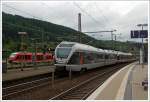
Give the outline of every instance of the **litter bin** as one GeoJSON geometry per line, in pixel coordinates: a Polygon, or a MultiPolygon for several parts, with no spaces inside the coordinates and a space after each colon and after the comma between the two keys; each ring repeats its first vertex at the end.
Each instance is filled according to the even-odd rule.
{"type": "Polygon", "coordinates": [[[7,73],[7,64],[4,60],[2,63],[2,73],[7,73]]]}

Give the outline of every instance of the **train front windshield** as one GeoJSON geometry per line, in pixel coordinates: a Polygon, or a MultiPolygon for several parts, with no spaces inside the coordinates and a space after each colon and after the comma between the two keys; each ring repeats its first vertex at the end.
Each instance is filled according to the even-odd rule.
{"type": "Polygon", "coordinates": [[[57,48],[57,53],[56,51],[57,55],[57,58],[67,58],[69,55],[71,51],[71,48],[57,48]]]}
{"type": "Polygon", "coordinates": [[[16,53],[13,53],[9,56],[11,57],[15,57],[16,55],[16,53]]]}

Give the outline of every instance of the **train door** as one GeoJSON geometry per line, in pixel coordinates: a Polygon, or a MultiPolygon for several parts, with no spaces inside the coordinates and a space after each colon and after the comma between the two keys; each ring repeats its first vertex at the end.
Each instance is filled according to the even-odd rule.
{"type": "Polygon", "coordinates": [[[76,65],[80,64],[80,59],[79,52],[74,52],[69,61],[68,64],[72,64],[76,65]]]}
{"type": "Polygon", "coordinates": [[[84,64],[84,60],[83,53],[81,52],[79,52],[80,60],[80,65],[84,64]]]}

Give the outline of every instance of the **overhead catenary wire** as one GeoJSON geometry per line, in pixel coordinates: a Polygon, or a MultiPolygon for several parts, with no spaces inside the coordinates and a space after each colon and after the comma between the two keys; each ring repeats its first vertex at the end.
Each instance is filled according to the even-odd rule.
{"type": "MultiPolygon", "coordinates": [[[[35,16],[25,11],[17,9],[14,7],[10,6],[6,4],[3,4],[4,6],[19,12],[22,13],[23,13],[32,17],[32,18],[44,21],[47,21],[43,19],[43,18],[35,16]]],[[[77,27],[73,26],[72,29],[76,28],[77,27]]],[[[41,3],[44,4],[46,3],[41,3]]],[[[48,18],[50,17],[45,17],[48,18]]],[[[49,22],[49,21],[48,20],[48,22],[49,22]]]]}
{"type": "Polygon", "coordinates": [[[102,23],[97,20],[90,14],[85,10],[84,9],[79,6],[81,5],[79,5],[75,2],[72,3],[83,12],[88,16],[96,23],[98,24],[96,25],[101,25],[102,23]]]}
{"type": "MultiPolygon", "coordinates": [[[[17,11],[23,13],[32,17],[35,19],[43,20],[43,18],[37,17],[25,11],[17,9],[14,7],[4,4],[2,5],[5,5],[6,7],[10,7],[9,8],[17,11]]],[[[82,12],[86,13],[86,15],[87,15],[93,20],[95,20],[93,21],[99,25],[102,24],[92,16],[86,11],[82,8],[76,3],[75,2],[73,3],[77,6],[75,7],[81,8],[79,9],[83,11],[82,12]]],[[[48,5],[44,3],[44,5],[47,5],[48,7],[48,5]]],[[[44,31],[40,31],[43,32],[44,34],[44,31]]],[[[42,4],[43,4],[43,3],[42,2],[42,4]]],[[[27,29],[27,28],[26,27],[26,29],[27,29]]],[[[32,30],[33,30],[33,29],[32,28],[32,30]]],[[[35,30],[35,29],[34,28],[34,30],[35,30]]]]}
{"type": "MultiPolygon", "coordinates": [[[[102,25],[102,23],[96,19],[94,18],[96,17],[94,17],[85,10],[84,9],[79,6],[81,5],[79,5],[75,2],[73,2],[76,7],[78,8],[89,17],[92,19],[90,20],[92,20],[99,26],[102,28],[106,28],[102,25]],[[100,26],[100,25],[101,25],[102,26],[100,26]]],[[[100,33],[102,32],[98,32],[96,33],[100,33]]],[[[84,33],[86,33],[85,31],[84,33]]]]}
{"type": "MultiPolygon", "coordinates": [[[[50,32],[44,32],[46,31],[39,29],[41,30],[36,29],[29,27],[31,28],[23,26],[19,25],[20,26],[13,24],[7,22],[7,24],[12,25],[10,26],[15,26],[19,27],[30,30],[35,31],[37,31],[41,33],[42,34],[41,37],[42,42],[44,45],[44,34],[43,36],[44,33],[47,34],[50,32]]],[[[11,9],[25,14],[26,15],[28,15],[35,19],[41,20],[44,21],[44,19],[39,17],[37,17],[25,11],[17,9],[14,7],[10,6],[6,4],[3,4],[4,6],[11,9]]],[[[5,23],[6,23],[6,22],[5,21],[5,23]]]]}
{"type": "MultiPolygon", "coordinates": [[[[46,6],[48,8],[53,9],[51,7],[44,2],[41,2],[41,4],[46,6]]],[[[77,29],[77,26],[79,25],[72,23],[72,27],[70,28],[77,29]]],[[[63,16],[67,16],[62,13],[61,12],[61,16],[65,15],[63,16]]]]}
{"type": "Polygon", "coordinates": [[[98,9],[96,10],[101,12],[98,14],[101,14],[106,22],[109,23],[109,19],[104,15],[102,10],[97,6],[96,1],[95,3],[95,7],[98,9]]]}
{"type": "Polygon", "coordinates": [[[3,4],[4,6],[17,11],[28,15],[34,18],[41,20],[43,20],[43,18],[37,17],[25,11],[17,9],[13,7],[6,4],[3,4]]]}

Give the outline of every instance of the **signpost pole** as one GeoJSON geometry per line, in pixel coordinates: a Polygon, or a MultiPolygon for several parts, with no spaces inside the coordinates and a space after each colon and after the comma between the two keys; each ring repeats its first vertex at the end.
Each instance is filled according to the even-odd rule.
{"type": "Polygon", "coordinates": [[[143,38],[147,38],[148,36],[148,31],[147,30],[143,30],[144,25],[145,26],[148,26],[148,24],[139,24],[136,26],[141,27],[143,28],[141,30],[137,30],[131,31],[131,38],[141,38],[142,41],[140,46],[140,50],[139,53],[140,51],[139,57],[140,55],[139,59],[141,59],[139,61],[142,66],[142,68],[144,68],[144,64],[145,60],[144,62],[145,57],[144,52],[144,43],[143,45],[144,41],[143,43],[143,38]]]}

